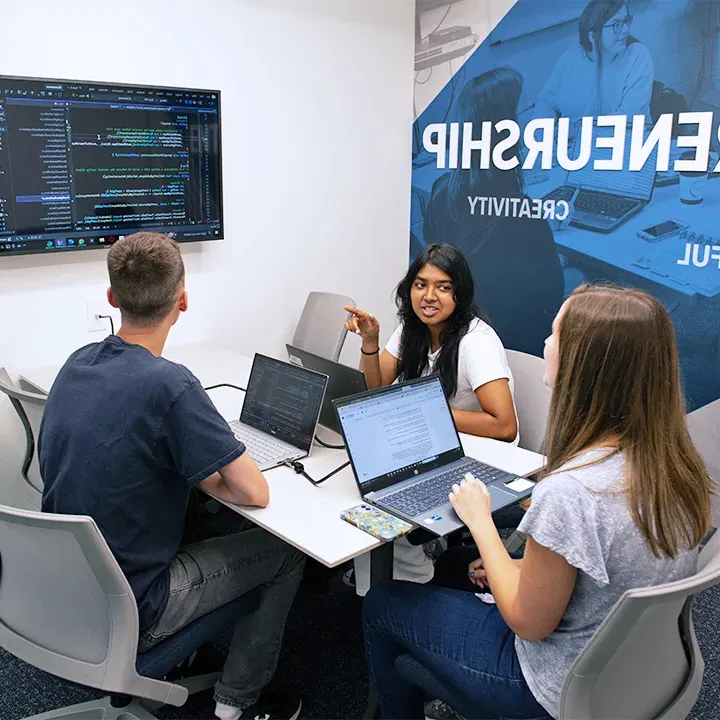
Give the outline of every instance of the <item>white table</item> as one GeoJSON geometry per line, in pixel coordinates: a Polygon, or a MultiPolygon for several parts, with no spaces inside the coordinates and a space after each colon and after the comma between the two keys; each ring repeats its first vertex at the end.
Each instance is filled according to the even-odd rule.
{"type": "MultiPolygon", "coordinates": [[[[234,510],[328,567],[333,567],[381,546],[380,541],[340,519],[340,512],[362,501],[351,468],[347,467],[317,488],[287,467],[280,467],[264,472],[270,489],[271,502],[267,508],[251,508],[229,505],[234,510]]],[[[164,356],[188,367],[205,387],[226,382],[246,388],[252,360],[246,356],[221,347],[202,345],[167,347],[164,356]]],[[[544,466],[544,456],[502,442],[463,434],[462,441],[466,454],[487,463],[521,476],[534,474],[544,466]]],[[[320,478],[348,460],[344,450],[330,450],[315,444],[311,456],[303,461],[306,471],[314,478],[320,478]]],[[[227,420],[238,419],[245,394],[227,387],[208,391],[217,408],[227,420]]],[[[49,390],[59,368],[40,368],[26,373],[25,377],[37,385],[49,390]]],[[[320,436],[328,442],[342,442],[336,437],[321,429],[320,436]]]]}

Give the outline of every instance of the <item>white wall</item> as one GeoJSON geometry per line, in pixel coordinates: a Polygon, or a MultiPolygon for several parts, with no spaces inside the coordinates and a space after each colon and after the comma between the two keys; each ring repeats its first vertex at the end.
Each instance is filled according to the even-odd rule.
{"type": "MultiPolygon", "coordinates": [[[[0,72],[6,74],[218,89],[222,91],[223,161],[226,240],[183,247],[191,305],[170,336],[173,344],[198,341],[217,342],[250,353],[257,350],[280,355],[290,337],[309,290],[345,292],[381,319],[386,338],[393,326],[392,290],[407,266],[409,221],[410,139],[412,118],[413,0],[125,0],[121,5],[90,0],[11,2],[2,2],[3,41],[0,45],[0,72]]],[[[78,346],[101,339],[103,334],[86,332],[85,301],[104,297],[106,278],[104,250],[87,250],[81,254],[0,258],[0,363],[16,374],[29,367],[59,363],[78,346]]],[[[353,363],[358,354],[356,337],[346,347],[353,363]]]]}
{"type": "MultiPolygon", "coordinates": [[[[120,8],[88,0],[59,4],[51,0],[14,4],[9,12],[3,7],[3,42],[0,46],[0,69],[6,74],[214,88],[222,90],[226,241],[184,247],[192,306],[173,332],[172,342],[221,340],[242,350],[279,351],[291,332],[308,290],[323,289],[348,293],[388,323],[392,319],[391,290],[407,263],[410,131],[412,102],[413,0],[203,0],[126,0],[120,8]]],[[[104,250],[69,256],[2,258],[0,265],[0,363],[18,368],[58,361],[81,344],[100,338],[86,332],[85,299],[102,296],[106,282],[104,250]]]]}

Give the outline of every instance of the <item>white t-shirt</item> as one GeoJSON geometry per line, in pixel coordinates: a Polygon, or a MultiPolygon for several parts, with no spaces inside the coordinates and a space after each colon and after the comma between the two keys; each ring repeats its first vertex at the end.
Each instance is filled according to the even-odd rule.
{"type": "MultiPolygon", "coordinates": [[[[449,400],[450,407],[459,410],[483,411],[475,393],[476,389],[492,381],[503,378],[508,379],[511,394],[514,403],[514,383],[507,359],[505,349],[497,333],[487,323],[476,317],[471,323],[467,332],[459,342],[457,391],[449,400]]],[[[399,358],[402,326],[398,326],[384,348],[395,358],[399,358]]],[[[433,373],[440,349],[428,353],[428,362],[423,375],[428,375],[433,373]]],[[[519,425],[518,432],[512,444],[517,445],[519,441],[519,425]]]]}

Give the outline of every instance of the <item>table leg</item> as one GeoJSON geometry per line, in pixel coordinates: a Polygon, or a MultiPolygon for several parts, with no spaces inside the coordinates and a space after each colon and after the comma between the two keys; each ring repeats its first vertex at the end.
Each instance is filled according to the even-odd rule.
{"type": "MultiPolygon", "coordinates": [[[[394,554],[394,543],[385,543],[371,551],[370,558],[370,587],[384,580],[392,579],[394,554]]],[[[377,693],[370,678],[368,678],[368,698],[366,707],[363,716],[363,720],[372,720],[376,717],[379,705],[379,701],[377,693]]]]}

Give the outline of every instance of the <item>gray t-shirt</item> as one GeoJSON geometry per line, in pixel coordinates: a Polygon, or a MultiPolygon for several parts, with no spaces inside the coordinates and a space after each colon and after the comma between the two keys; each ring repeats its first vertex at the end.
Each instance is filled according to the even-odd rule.
{"type": "Polygon", "coordinates": [[[622,594],[628,589],[653,586],[689,577],[697,571],[698,550],[683,551],[674,559],[655,557],[632,519],[627,501],[621,492],[624,484],[624,459],[622,454],[616,453],[590,466],[572,469],[608,454],[609,449],[596,449],[582,454],[537,485],[533,492],[532,504],[517,530],[528,534],[539,544],[562,556],[578,570],[576,583],[564,615],[555,631],[543,640],[531,642],[516,638],[515,646],[525,679],[534,696],[555,719],[559,716],[559,700],[565,678],[573,663],[622,594]]]}

